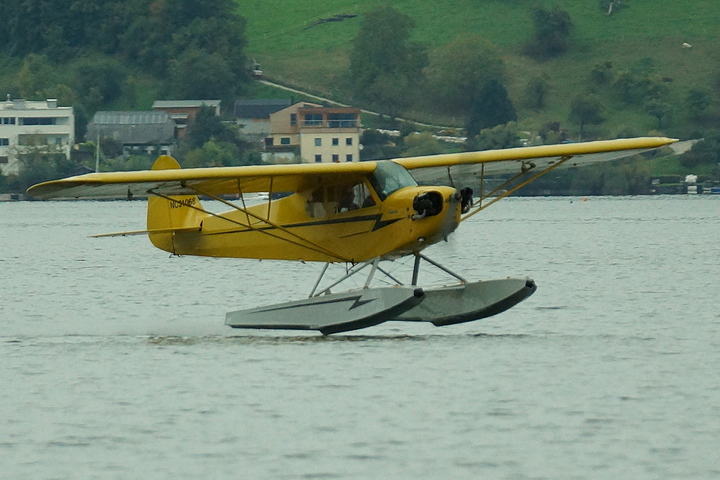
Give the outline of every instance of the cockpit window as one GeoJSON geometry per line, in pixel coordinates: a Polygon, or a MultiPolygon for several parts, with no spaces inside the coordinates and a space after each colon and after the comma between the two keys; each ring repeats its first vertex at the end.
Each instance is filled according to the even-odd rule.
{"type": "Polygon", "coordinates": [[[306,209],[308,216],[315,218],[344,213],[363,208],[369,207],[375,204],[368,186],[363,181],[355,181],[355,182],[319,187],[310,195],[307,202],[306,209]]]}
{"type": "Polygon", "coordinates": [[[396,163],[389,161],[380,161],[370,178],[371,183],[381,200],[385,200],[392,193],[402,188],[409,186],[417,186],[417,183],[407,170],[402,166],[396,163]]]}

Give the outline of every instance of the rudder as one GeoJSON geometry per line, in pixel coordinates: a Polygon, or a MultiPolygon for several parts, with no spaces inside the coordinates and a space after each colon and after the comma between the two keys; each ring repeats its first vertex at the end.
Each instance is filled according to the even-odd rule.
{"type": "MultiPolygon", "coordinates": [[[[174,243],[175,232],[170,231],[176,229],[195,228],[199,230],[203,218],[208,215],[202,211],[202,206],[199,199],[196,195],[184,195],[180,196],[170,196],[166,198],[152,196],[148,198],[147,221],[147,226],[150,241],[158,248],[175,254],[183,252],[177,252],[174,243]],[[151,233],[156,230],[159,233],[151,233]]],[[[177,161],[171,156],[164,155],[159,157],[152,166],[152,170],[177,169],[181,168],[177,161]]]]}

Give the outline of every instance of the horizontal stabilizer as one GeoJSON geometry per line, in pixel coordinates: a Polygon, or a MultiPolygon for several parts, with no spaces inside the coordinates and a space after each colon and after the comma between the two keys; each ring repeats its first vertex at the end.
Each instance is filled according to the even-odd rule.
{"type": "Polygon", "coordinates": [[[201,227],[183,227],[159,229],[145,230],[132,231],[109,233],[92,235],[91,238],[98,238],[109,237],[124,236],[147,235],[152,234],[175,233],[180,233],[199,232],[201,227]]]}

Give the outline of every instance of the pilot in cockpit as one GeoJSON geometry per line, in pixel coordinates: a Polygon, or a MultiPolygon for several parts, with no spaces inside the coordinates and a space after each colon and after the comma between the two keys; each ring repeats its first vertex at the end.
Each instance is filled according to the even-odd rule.
{"type": "Polygon", "coordinates": [[[339,193],[338,206],[338,212],[341,213],[349,211],[357,210],[359,206],[355,201],[355,194],[354,189],[352,185],[347,185],[342,187],[339,193]]]}

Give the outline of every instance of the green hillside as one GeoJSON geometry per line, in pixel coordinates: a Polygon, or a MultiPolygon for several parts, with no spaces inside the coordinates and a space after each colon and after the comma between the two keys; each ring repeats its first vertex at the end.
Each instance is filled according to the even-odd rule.
{"type": "MultiPolygon", "coordinates": [[[[469,130],[467,145],[439,141],[426,134],[427,144],[411,145],[404,141],[416,126],[393,123],[365,114],[364,126],[399,128],[404,134],[394,139],[372,131],[364,141],[366,158],[375,158],[377,148],[391,149],[394,156],[413,148],[424,154],[468,148],[501,148],[518,144],[520,137],[540,143],[662,134],[683,139],[707,138],[687,155],[655,159],[642,177],[696,174],[720,182],[720,2],[716,0],[581,0],[371,0],[281,1],[253,0],[137,0],[111,0],[79,2],[74,0],[37,0],[9,3],[3,11],[4,28],[0,28],[0,95],[31,100],[58,98],[58,104],[75,106],[77,138],[82,143],[89,118],[98,110],[148,110],[156,99],[221,98],[227,114],[236,98],[283,98],[300,95],[250,80],[251,59],[258,61],[270,81],[343,103],[425,123],[469,130]],[[562,31],[561,47],[548,56],[538,32],[559,22],[573,25],[569,38],[562,31]],[[350,77],[351,56],[357,37],[364,48],[353,56],[355,77],[350,77]]],[[[180,144],[176,155],[207,164],[256,161],[260,154],[228,127],[220,131],[205,131],[205,137],[180,144]],[[223,139],[219,155],[215,139],[223,139]]],[[[12,188],[20,188],[22,182],[12,178],[12,188]]]]}
{"type": "MultiPolygon", "coordinates": [[[[417,0],[376,1],[329,0],[325,2],[238,0],[238,12],[247,19],[248,55],[260,62],[267,78],[347,101],[347,93],[343,86],[348,69],[351,43],[359,28],[362,14],[382,5],[389,5],[415,19],[414,39],[428,45],[430,53],[462,34],[478,34],[497,47],[506,66],[506,85],[518,111],[519,124],[524,128],[535,129],[546,122],[558,121],[566,128],[572,128],[568,120],[571,100],[577,96],[593,94],[601,98],[605,108],[606,121],[593,129],[593,135],[608,137],[624,134],[645,134],[658,128],[659,121],[639,107],[630,107],[619,100],[611,88],[599,89],[589,84],[589,72],[597,65],[610,62],[614,72],[642,70],[662,80],[667,90],[663,99],[672,106],[672,113],[663,126],[664,133],[687,138],[715,123],[718,113],[718,79],[720,75],[720,3],[716,0],[697,0],[691,3],[672,0],[624,0],[612,15],[607,15],[601,0],[557,0],[553,1],[521,0],[448,0],[444,2],[417,0]],[[570,50],[562,56],[541,63],[521,53],[532,34],[531,7],[539,4],[547,7],[558,6],[569,13],[574,25],[570,50]],[[550,87],[549,99],[543,109],[536,111],[524,106],[523,93],[529,79],[544,75],[550,87]],[[693,87],[703,87],[712,92],[714,103],[702,118],[689,120],[685,105],[686,92],[693,87]],[[316,24],[318,20],[340,14],[358,14],[356,18],[316,24]],[[682,48],[685,42],[693,48],[682,48]]],[[[465,119],[439,116],[436,112],[417,109],[406,114],[421,120],[463,125],[465,119]]]]}

